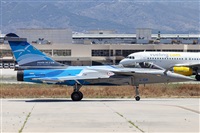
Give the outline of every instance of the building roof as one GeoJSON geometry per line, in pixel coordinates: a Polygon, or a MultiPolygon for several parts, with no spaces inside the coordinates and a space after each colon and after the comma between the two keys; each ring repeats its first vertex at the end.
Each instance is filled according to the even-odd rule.
{"type": "MultiPolygon", "coordinates": [[[[79,33],[77,34],[73,34],[72,37],[75,38],[136,38],[136,34],[85,34],[79,33]]],[[[200,34],[160,34],[160,37],[163,38],[178,38],[176,37],[183,38],[200,38],[200,34]]],[[[158,34],[152,34],[152,38],[157,38],[158,36],[158,34]]]]}

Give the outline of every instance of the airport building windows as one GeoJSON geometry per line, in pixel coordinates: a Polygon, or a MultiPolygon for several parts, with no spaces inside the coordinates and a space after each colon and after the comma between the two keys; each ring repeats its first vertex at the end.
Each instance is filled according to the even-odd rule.
{"type": "Polygon", "coordinates": [[[52,50],[42,50],[40,51],[49,56],[52,56],[52,50]]]}
{"type": "Polygon", "coordinates": [[[53,50],[53,56],[71,56],[71,50],[70,50],[64,49],[66,50],[53,50]]]}
{"type": "Polygon", "coordinates": [[[113,50],[92,50],[92,56],[113,56],[113,50]]]}
{"type": "Polygon", "coordinates": [[[115,52],[115,56],[122,56],[122,50],[116,50],[115,52]]]}
{"type": "Polygon", "coordinates": [[[0,44],[4,44],[4,39],[2,38],[0,38],[0,44]]]}
{"type": "Polygon", "coordinates": [[[187,50],[187,52],[200,52],[200,50],[187,50]]]}
{"type": "Polygon", "coordinates": [[[171,50],[165,49],[161,51],[170,52],[183,52],[183,50],[173,50],[169,49],[171,50]]]}
{"type": "Polygon", "coordinates": [[[122,56],[126,57],[130,54],[132,53],[144,51],[142,50],[122,50],[122,56]]]}
{"type": "Polygon", "coordinates": [[[0,50],[0,58],[5,57],[11,57],[13,55],[11,51],[12,50],[0,50]]]}
{"type": "Polygon", "coordinates": [[[148,51],[157,51],[155,50],[145,50],[148,51]]]}

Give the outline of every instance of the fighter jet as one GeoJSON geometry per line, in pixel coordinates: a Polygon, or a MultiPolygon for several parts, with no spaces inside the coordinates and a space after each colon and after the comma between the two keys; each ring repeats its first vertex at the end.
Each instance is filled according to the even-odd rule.
{"type": "Polygon", "coordinates": [[[140,101],[139,90],[139,85],[142,84],[160,83],[179,82],[193,80],[192,78],[178,74],[170,72],[170,71],[165,72],[165,69],[155,68],[157,69],[151,69],[154,67],[148,68],[125,68],[119,65],[113,65],[91,66],[68,66],[57,62],[43,53],[32,45],[28,43],[26,38],[21,38],[13,33],[8,33],[5,38],[9,43],[13,54],[18,65],[17,70],[17,80],[20,81],[38,83],[42,83],[62,85],[73,86],[74,90],[70,97],[74,101],[79,101],[83,99],[83,95],[80,89],[83,85],[89,85],[96,86],[94,85],[103,86],[112,86],[129,85],[135,87],[136,95],[135,97],[136,101],[140,101]]]}

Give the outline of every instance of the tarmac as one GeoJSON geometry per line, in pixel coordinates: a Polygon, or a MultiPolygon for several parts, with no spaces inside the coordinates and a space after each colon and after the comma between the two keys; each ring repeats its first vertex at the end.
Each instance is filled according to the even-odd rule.
{"type": "Polygon", "coordinates": [[[181,98],[157,99],[153,98],[147,99],[144,98],[140,101],[136,101],[133,99],[84,99],[79,102],[74,102],[69,99],[1,99],[1,122],[0,131],[3,132],[146,132],[150,133],[155,132],[179,132],[200,133],[200,98],[194,98],[191,99],[187,98],[181,98]]]}
{"type": "Polygon", "coordinates": [[[1,78],[10,77],[16,77],[17,73],[18,72],[13,70],[15,69],[0,69],[0,74],[1,78]]]}

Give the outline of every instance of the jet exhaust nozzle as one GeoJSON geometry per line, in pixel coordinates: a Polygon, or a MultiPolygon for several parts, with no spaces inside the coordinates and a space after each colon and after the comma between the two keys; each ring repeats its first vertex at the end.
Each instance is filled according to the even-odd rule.
{"type": "Polygon", "coordinates": [[[24,81],[24,72],[22,71],[17,71],[17,81],[24,81]]]}

